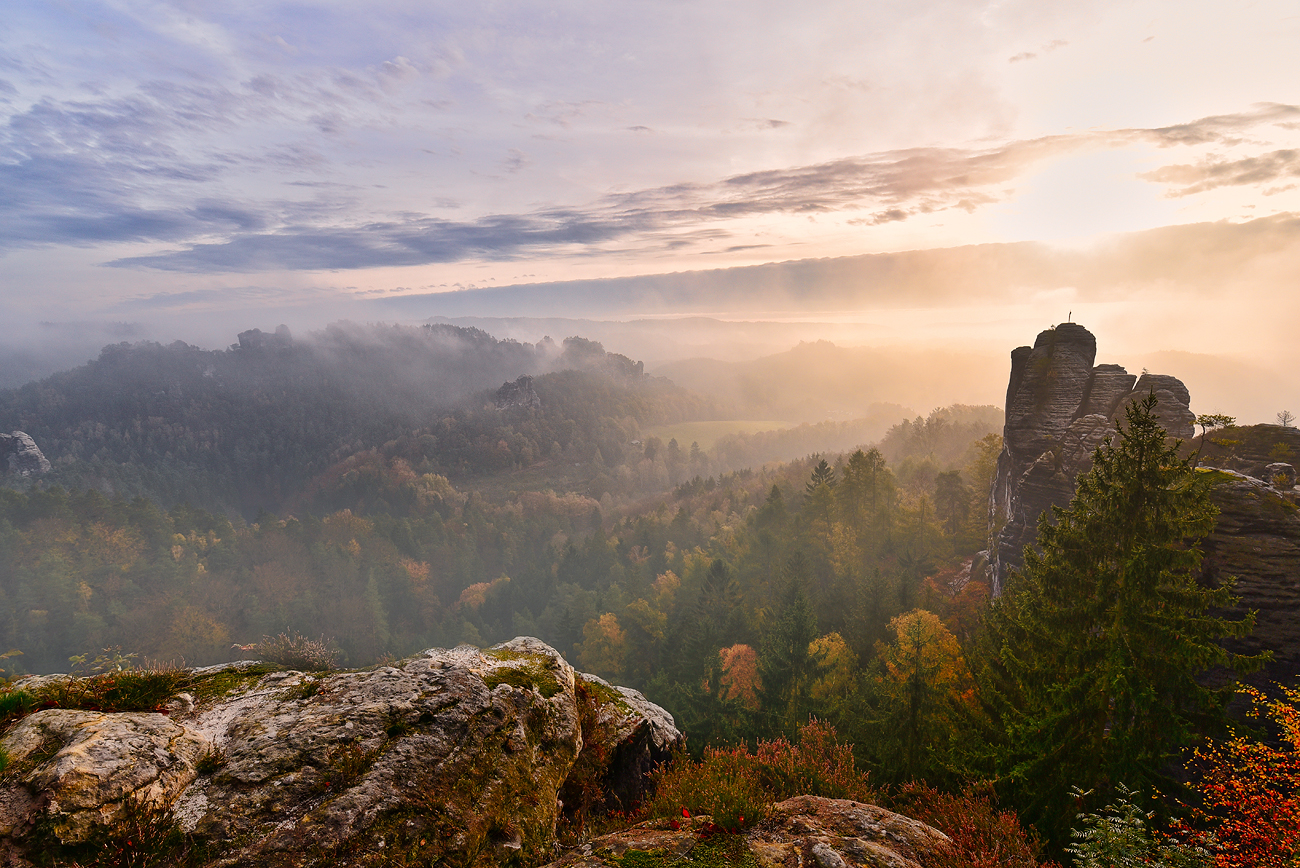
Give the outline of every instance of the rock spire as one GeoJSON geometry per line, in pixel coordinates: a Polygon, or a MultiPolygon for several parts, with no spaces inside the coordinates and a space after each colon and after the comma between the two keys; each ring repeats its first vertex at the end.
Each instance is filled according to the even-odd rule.
{"type": "Polygon", "coordinates": [[[1107,435],[1113,433],[1128,404],[1153,392],[1159,400],[1155,413],[1171,436],[1189,440],[1194,432],[1189,392],[1178,378],[1144,372],[1139,377],[1114,364],[1094,365],[1097,339],[1080,324],[1064,323],[1039,333],[1033,347],[1023,346],[1012,351],[1003,445],[990,498],[990,557],[993,594],[999,594],[1009,573],[1023,565],[1023,547],[1036,539],[1038,516],[1053,505],[1067,505],[1074,493],[1077,476],[1091,467],[1093,453],[1107,435]]]}

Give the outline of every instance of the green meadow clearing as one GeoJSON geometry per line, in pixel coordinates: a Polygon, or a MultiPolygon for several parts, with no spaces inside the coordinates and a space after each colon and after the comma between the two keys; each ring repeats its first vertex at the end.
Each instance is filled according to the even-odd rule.
{"type": "Polygon", "coordinates": [[[784,421],[726,420],[722,421],[706,421],[686,422],[650,428],[645,430],[645,437],[657,437],[666,444],[675,437],[681,449],[688,449],[692,442],[697,442],[702,450],[711,449],[718,440],[728,435],[741,433],[750,434],[766,431],[779,430],[791,427],[792,423],[784,421]]]}

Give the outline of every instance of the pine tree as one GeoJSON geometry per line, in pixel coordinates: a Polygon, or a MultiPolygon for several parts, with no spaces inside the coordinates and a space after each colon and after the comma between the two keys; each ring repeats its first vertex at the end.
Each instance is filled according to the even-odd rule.
{"type": "Polygon", "coordinates": [[[1199,585],[1200,542],[1213,528],[1217,511],[1209,499],[1209,478],[1180,457],[1152,413],[1157,400],[1153,396],[1129,406],[1117,443],[1108,438],[1095,453],[1091,470],[1079,477],[1077,492],[1068,508],[1055,507],[1040,519],[1036,550],[1026,546],[1025,568],[1008,580],[1006,593],[990,609],[984,640],[981,692],[1001,737],[994,758],[994,772],[1020,812],[1060,847],[1078,807],[1069,795],[1072,785],[1092,790],[1101,804],[1123,784],[1141,791],[1175,793],[1179,786],[1165,774],[1180,751],[1225,724],[1224,707],[1232,686],[1210,687],[1201,678],[1214,667],[1242,672],[1263,661],[1230,653],[1219,642],[1251,631],[1254,614],[1233,621],[1218,614],[1236,603],[1229,586],[1210,588],[1199,585]]]}
{"type": "Polygon", "coordinates": [[[805,721],[812,710],[811,686],[822,671],[822,659],[810,646],[818,636],[818,627],[813,607],[806,590],[809,571],[807,560],[801,551],[796,551],[782,570],[786,586],[780,608],[764,632],[758,663],[758,671],[760,682],[759,699],[769,732],[778,735],[805,721]]]}

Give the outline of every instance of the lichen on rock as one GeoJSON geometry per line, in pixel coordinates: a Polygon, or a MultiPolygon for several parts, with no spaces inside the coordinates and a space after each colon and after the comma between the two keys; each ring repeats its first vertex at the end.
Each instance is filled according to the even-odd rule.
{"type": "MultiPolygon", "coordinates": [[[[0,780],[0,837],[13,865],[32,855],[30,847],[84,843],[91,834],[113,834],[125,804],[134,804],[171,818],[204,855],[195,866],[384,866],[396,858],[419,864],[447,861],[464,867],[542,863],[554,858],[562,791],[584,751],[580,678],[556,651],[537,639],[519,638],[483,651],[471,646],[429,650],[391,666],[321,674],[270,670],[249,663],[190,671],[185,696],[169,704],[171,715],[47,709],[22,720],[3,737],[13,762],[0,780]]],[[[676,745],[682,740],[669,715],[636,692],[605,686],[621,698],[597,712],[607,744],[592,743],[581,765],[600,780],[623,781],[641,776],[652,745],[676,745]]]]}

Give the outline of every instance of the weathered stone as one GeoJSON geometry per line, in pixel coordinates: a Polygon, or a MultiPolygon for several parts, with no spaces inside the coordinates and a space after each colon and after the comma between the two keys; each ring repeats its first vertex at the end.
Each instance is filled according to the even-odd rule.
{"type": "Polygon", "coordinates": [[[8,775],[0,787],[0,835],[21,835],[39,821],[46,821],[54,835],[67,844],[85,840],[95,827],[109,826],[130,803],[145,809],[167,808],[196,777],[195,764],[209,746],[207,739],[163,715],[151,713],[108,713],[48,708],[22,719],[0,742],[18,773],[8,775]]]}
{"type": "Polygon", "coordinates": [[[1125,397],[1112,415],[1112,422],[1123,422],[1125,410],[1129,404],[1154,394],[1158,402],[1152,414],[1171,437],[1189,441],[1194,435],[1195,414],[1190,411],[1190,393],[1182,382],[1173,376],[1144,373],[1138,381],[1131,394],[1125,397]]]}
{"type": "MultiPolygon", "coordinates": [[[[606,797],[600,809],[628,811],[640,804],[647,792],[650,773],[660,764],[668,761],[676,750],[684,746],[685,738],[675,726],[673,719],[664,709],[648,701],[643,694],[630,688],[614,686],[595,675],[582,674],[578,676],[592,713],[591,739],[603,757],[599,784],[606,797]]],[[[568,783],[562,793],[562,801],[567,805],[577,805],[581,795],[574,791],[586,782],[576,780],[568,783]]]]}
{"type": "Polygon", "coordinates": [[[1115,428],[1129,403],[1155,393],[1159,401],[1155,414],[1172,436],[1189,438],[1193,432],[1188,390],[1174,377],[1146,374],[1138,379],[1117,365],[1104,364],[1093,367],[1096,339],[1081,325],[1066,323],[1038,334],[1034,348],[1022,347],[1012,351],[1003,444],[990,497],[990,577],[994,595],[1000,594],[1007,575],[1022,564],[1024,546],[1036,540],[1038,517],[1054,505],[1065,506],[1073,496],[1078,475],[1090,468],[1094,451],[1115,428]]]}
{"type": "Polygon", "coordinates": [[[1280,491],[1262,480],[1223,470],[1211,470],[1217,477],[1210,496],[1220,511],[1213,533],[1203,542],[1205,580],[1213,585],[1229,578],[1235,579],[1234,592],[1240,599],[1237,612],[1256,611],[1256,630],[1247,638],[1227,643],[1232,650],[1248,653],[1270,650],[1275,657],[1256,681],[1264,685],[1273,682],[1292,683],[1300,674],[1300,578],[1296,568],[1300,561],[1300,493],[1280,491]]]}
{"type": "Polygon", "coordinates": [[[1078,475],[1090,469],[1094,450],[1123,422],[1127,406],[1154,393],[1157,399],[1154,415],[1172,436],[1184,440],[1183,455],[1193,456],[1203,466],[1220,468],[1211,496],[1221,512],[1214,531],[1204,542],[1203,579],[1212,585],[1234,576],[1241,603],[1236,614],[1258,611],[1254,635],[1224,644],[1241,653],[1272,652],[1275,659],[1253,680],[1260,684],[1300,678],[1300,577],[1300,492],[1295,490],[1294,461],[1300,459],[1300,431],[1273,425],[1225,428],[1195,440],[1189,390],[1175,377],[1145,373],[1138,379],[1113,364],[1093,367],[1086,387],[1079,388],[1080,371],[1092,360],[1093,341],[1080,326],[1059,326],[1040,335],[1035,347],[1013,350],[1004,444],[990,498],[990,533],[993,538],[989,574],[994,594],[1000,593],[1007,575],[1023,563],[1023,547],[1036,539],[1038,516],[1053,506],[1066,506],[1074,495],[1078,475]]]}
{"type": "Polygon", "coordinates": [[[1284,490],[1294,488],[1296,483],[1296,472],[1294,466],[1288,463],[1274,462],[1264,468],[1261,478],[1276,488],[1284,490]]]}
{"type": "Polygon", "coordinates": [[[1082,411],[1083,415],[1099,415],[1107,419],[1112,418],[1124,398],[1133,392],[1137,376],[1126,372],[1122,366],[1111,364],[1102,364],[1094,368],[1082,411]]]}
{"type": "MultiPolygon", "coordinates": [[[[385,864],[389,854],[400,852],[415,865],[451,860],[468,868],[509,863],[537,864],[553,858],[561,793],[575,768],[622,787],[619,799],[640,799],[646,771],[683,740],[669,715],[638,693],[591,679],[598,702],[557,652],[536,639],[520,638],[484,651],[469,646],[431,650],[394,666],[324,674],[270,672],[247,663],[191,670],[191,688],[167,704],[171,715],[49,710],[25,718],[3,741],[14,762],[0,788],[0,849],[12,865],[30,856],[32,824],[44,818],[64,843],[82,841],[96,825],[112,833],[120,808],[132,799],[146,808],[169,809],[181,828],[214,852],[204,866],[352,866],[385,864]],[[220,683],[230,694],[206,699],[205,690],[220,683]],[[584,746],[583,719],[591,722],[592,743],[584,746]]],[[[48,687],[54,677],[21,682],[28,691],[48,687]]]]}
{"type": "MultiPolygon", "coordinates": [[[[742,845],[762,868],[877,866],[881,868],[920,868],[948,854],[951,843],[943,833],[927,825],[872,805],[850,801],[800,795],[772,806],[768,815],[743,835],[742,845]]],[[[633,854],[638,865],[670,865],[692,854],[698,846],[707,846],[712,818],[699,816],[689,819],[657,820],[595,839],[553,863],[549,868],[572,868],[621,865],[633,854]]]]}
{"type": "Polygon", "coordinates": [[[51,471],[51,465],[34,441],[29,435],[21,431],[15,431],[10,434],[0,434],[0,455],[4,456],[8,473],[22,477],[28,477],[45,473],[51,471]]]}

